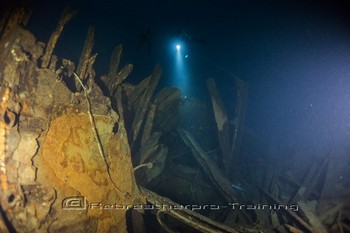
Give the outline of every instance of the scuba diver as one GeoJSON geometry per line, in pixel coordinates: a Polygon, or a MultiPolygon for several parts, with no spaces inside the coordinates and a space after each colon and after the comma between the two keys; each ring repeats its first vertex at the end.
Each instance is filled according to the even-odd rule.
{"type": "Polygon", "coordinates": [[[150,29],[146,26],[145,26],[144,30],[139,34],[137,48],[137,49],[140,53],[143,49],[145,47],[147,54],[151,54],[152,48],[152,46],[151,41],[152,37],[150,29]]]}
{"type": "Polygon", "coordinates": [[[175,32],[175,37],[186,43],[200,43],[204,44],[208,42],[207,41],[201,38],[194,38],[188,35],[184,29],[181,29],[183,30],[177,32],[176,34],[175,32]]]}
{"type": "Polygon", "coordinates": [[[189,56],[190,51],[192,51],[191,47],[194,47],[194,44],[205,44],[208,42],[202,38],[192,37],[188,34],[186,32],[183,28],[181,31],[177,31],[177,32],[173,34],[173,38],[176,43],[176,47],[179,51],[180,49],[181,48],[182,52],[182,54],[186,60],[189,56]],[[183,48],[180,47],[185,47],[183,48]]]}

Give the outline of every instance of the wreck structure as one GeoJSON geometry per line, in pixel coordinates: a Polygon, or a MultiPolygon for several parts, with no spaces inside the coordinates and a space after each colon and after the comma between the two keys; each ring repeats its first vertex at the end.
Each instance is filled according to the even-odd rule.
{"type": "Polygon", "coordinates": [[[196,99],[188,100],[183,98],[178,88],[164,88],[156,93],[156,88],[162,73],[161,66],[156,66],[151,74],[137,85],[127,84],[127,78],[133,70],[133,64],[121,65],[122,45],[117,45],[111,55],[109,71],[100,77],[95,76],[94,64],[97,54],[91,54],[94,43],[94,28],[90,26],[78,64],[67,58],[56,57],[54,50],[64,26],[76,13],[66,8],[47,43],[37,41],[34,35],[25,28],[30,16],[22,7],[4,12],[0,25],[1,38],[0,43],[0,182],[1,232],[176,232],[335,232],[339,229],[349,230],[349,203],[341,201],[334,205],[325,198],[332,178],[328,176],[324,187],[319,194],[319,184],[323,178],[320,174],[326,170],[331,162],[327,159],[309,169],[306,179],[301,182],[279,173],[277,169],[263,169],[264,181],[247,176],[243,171],[251,168],[242,166],[241,142],[244,135],[244,122],[247,97],[247,85],[240,79],[236,79],[237,93],[234,119],[229,119],[214,80],[209,78],[207,84],[212,103],[211,108],[196,99]],[[283,180],[289,181],[294,194],[289,194],[287,202],[280,199],[283,180]],[[266,211],[247,207],[259,205],[261,200],[270,208],[266,211]],[[310,204],[311,200],[319,201],[319,211],[315,213],[310,204]],[[204,136],[215,134],[218,140],[213,140],[204,136]],[[103,80],[103,87],[96,84],[96,78],[103,80]],[[277,211],[275,205],[284,206],[277,211]],[[299,209],[286,208],[293,206],[299,209]]]}

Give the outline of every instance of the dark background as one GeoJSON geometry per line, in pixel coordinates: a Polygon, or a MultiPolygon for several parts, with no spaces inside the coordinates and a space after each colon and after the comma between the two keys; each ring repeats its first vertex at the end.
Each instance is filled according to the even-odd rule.
{"type": "Polygon", "coordinates": [[[58,56],[72,59],[77,65],[89,25],[96,26],[94,53],[98,53],[95,68],[99,76],[107,72],[111,53],[114,47],[121,42],[124,46],[123,63],[131,63],[135,65],[135,69],[128,82],[137,83],[151,73],[154,66],[158,63],[164,68],[161,86],[172,85],[187,89],[185,94],[207,101],[208,95],[205,85],[205,79],[209,77],[215,78],[227,107],[232,115],[234,109],[235,91],[234,77],[239,77],[249,84],[249,93],[246,126],[272,143],[294,148],[301,147],[312,149],[314,153],[323,153],[333,147],[348,144],[350,124],[350,8],[347,1],[225,1],[161,0],[127,1],[32,1],[31,6],[33,12],[28,27],[40,41],[47,42],[58,21],[65,5],[78,10],[78,14],[66,25],[55,51],[58,56]],[[189,56],[184,62],[188,86],[178,81],[173,40],[183,28],[190,37],[201,39],[207,43],[192,42],[185,45],[189,56]],[[146,25],[152,32],[152,53],[137,50],[138,37],[146,25]]]}

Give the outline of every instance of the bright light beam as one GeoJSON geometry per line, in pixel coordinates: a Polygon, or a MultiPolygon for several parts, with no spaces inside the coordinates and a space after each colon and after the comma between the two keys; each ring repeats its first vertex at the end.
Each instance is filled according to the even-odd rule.
{"type": "Polygon", "coordinates": [[[175,73],[174,73],[176,78],[175,83],[176,86],[181,89],[182,93],[183,94],[187,94],[188,88],[188,72],[184,59],[185,59],[185,55],[184,57],[183,53],[186,48],[185,49],[185,45],[183,49],[182,46],[183,48],[182,44],[178,43],[174,46],[176,47],[175,66],[175,73]]]}
{"type": "Polygon", "coordinates": [[[189,68],[187,62],[188,64],[187,57],[187,48],[186,44],[182,41],[178,39],[175,38],[175,40],[172,40],[170,46],[169,46],[171,54],[171,59],[173,63],[172,70],[171,79],[169,79],[169,84],[176,87],[180,89],[182,93],[182,95],[188,95],[189,85],[189,68]]]}

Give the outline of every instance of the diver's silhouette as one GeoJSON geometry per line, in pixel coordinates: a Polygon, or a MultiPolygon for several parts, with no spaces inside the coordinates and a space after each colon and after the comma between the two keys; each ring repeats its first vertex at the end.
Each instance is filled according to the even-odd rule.
{"type": "Polygon", "coordinates": [[[207,43],[207,41],[201,38],[194,38],[188,35],[184,29],[181,29],[183,30],[177,32],[176,34],[175,32],[175,36],[181,40],[187,43],[207,43]]]}
{"type": "Polygon", "coordinates": [[[137,50],[141,52],[145,46],[146,49],[146,52],[149,54],[151,54],[152,48],[151,39],[152,37],[150,29],[147,27],[145,27],[143,31],[139,34],[138,41],[137,50]]]}

